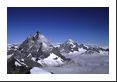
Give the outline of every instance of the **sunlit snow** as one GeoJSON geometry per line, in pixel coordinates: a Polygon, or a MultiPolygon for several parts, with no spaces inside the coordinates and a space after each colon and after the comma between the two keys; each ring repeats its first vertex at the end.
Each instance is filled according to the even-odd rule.
{"type": "Polygon", "coordinates": [[[30,70],[31,74],[51,74],[51,73],[38,67],[34,67],[30,70]]]}

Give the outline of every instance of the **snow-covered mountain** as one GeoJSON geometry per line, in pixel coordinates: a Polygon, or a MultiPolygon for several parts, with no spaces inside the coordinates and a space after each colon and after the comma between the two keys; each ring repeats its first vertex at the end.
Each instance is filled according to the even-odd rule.
{"type": "Polygon", "coordinates": [[[59,49],[63,52],[70,53],[68,52],[78,51],[78,44],[71,39],[68,39],[68,40],[64,42],[64,43],[60,45],[59,49]]]}
{"type": "MultiPolygon", "coordinates": [[[[36,67],[40,68],[37,70],[40,70],[42,66],[43,67],[52,67],[50,66],[58,67],[62,66],[69,63],[69,62],[73,61],[75,61],[67,56],[70,55],[102,55],[108,55],[109,53],[109,48],[105,48],[98,46],[87,45],[83,44],[79,44],[71,39],[69,39],[63,43],[55,45],[54,45],[42,34],[43,33],[37,32],[33,35],[31,35],[26,38],[20,45],[14,44],[9,44],[7,48],[7,65],[8,73],[30,73],[30,70],[35,67],[36,67]]],[[[32,70],[31,72],[33,72],[32,70]]]]}
{"type": "Polygon", "coordinates": [[[27,39],[21,44],[16,48],[18,49],[9,49],[7,53],[8,57],[8,60],[7,60],[9,69],[11,69],[9,65],[11,65],[8,63],[11,63],[14,59],[20,62],[20,63],[16,65],[16,63],[15,65],[16,61],[14,62],[13,62],[16,67],[19,66],[24,66],[32,68],[33,67],[38,66],[36,67],[51,66],[59,66],[63,64],[65,64],[63,63],[69,60],[63,56],[58,49],[58,48],[53,47],[53,46],[48,40],[45,36],[38,32],[37,32],[32,36],[27,37],[27,39]]]}
{"type": "Polygon", "coordinates": [[[59,48],[59,49],[61,53],[74,54],[78,54],[91,55],[95,54],[100,55],[105,55],[103,54],[109,55],[109,49],[106,45],[106,47],[95,45],[79,44],[71,39],[69,39],[63,43],[59,44],[58,43],[55,47],[59,48]]]}

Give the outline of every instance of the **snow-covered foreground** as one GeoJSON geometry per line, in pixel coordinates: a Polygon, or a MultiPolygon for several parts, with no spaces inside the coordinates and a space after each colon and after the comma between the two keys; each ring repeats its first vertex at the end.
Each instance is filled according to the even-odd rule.
{"type": "Polygon", "coordinates": [[[75,61],[72,62],[59,67],[45,67],[42,69],[49,71],[49,72],[53,72],[55,74],[108,74],[109,72],[109,55],[67,55],[67,57],[71,58],[75,61]]]}
{"type": "Polygon", "coordinates": [[[37,67],[34,67],[30,70],[31,74],[51,74],[51,73],[46,71],[42,69],[37,67]]]}

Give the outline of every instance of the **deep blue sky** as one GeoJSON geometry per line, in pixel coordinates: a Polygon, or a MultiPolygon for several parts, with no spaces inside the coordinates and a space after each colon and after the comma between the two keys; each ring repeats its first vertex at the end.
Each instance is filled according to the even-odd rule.
{"type": "Polygon", "coordinates": [[[70,38],[79,43],[100,44],[98,45],[108,45],[109,41],[109,8],[107,7],[100,7],[96,8],[90,7],[89,8],[85,7],[78,7],[74,8],[74,7],[69,8],[69,7],[64,8],[60,7],[56,8],[52,7],[49,8],[45,7],[41,8],[41,7],[34,8],[36,7],[15,7],[8,7],[7,10],[7,27],[8,43],[20,43],[25,40],[27,36],[32,35],[38,30],[39,31],[48,38],[51,42],[56,43],[60,43],[70,38]]]}

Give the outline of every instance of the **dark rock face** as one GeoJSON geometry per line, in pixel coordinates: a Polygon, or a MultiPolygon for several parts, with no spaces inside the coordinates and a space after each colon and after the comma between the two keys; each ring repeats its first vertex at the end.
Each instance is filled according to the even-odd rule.
{"type": "Polygon", "coordinates": [[[7,53],[7,55],[13,54],[15,51],[13,50],[9,50],[7,53]]]}
{"type": "Polygon", "coordinates": [[[8,71],[7,69],[7,74],[29,74],[30,72],[30,70],[31,68],[24,66],[16,66],[15,63],[17,60],[13,58],[13,59],[8,62],[7,63],[7,67],[8,71]]]}

